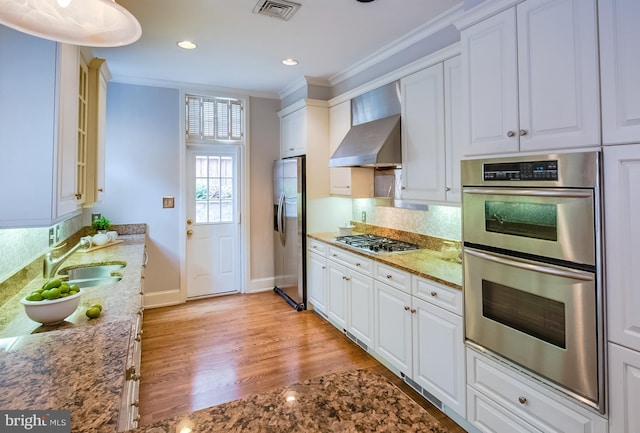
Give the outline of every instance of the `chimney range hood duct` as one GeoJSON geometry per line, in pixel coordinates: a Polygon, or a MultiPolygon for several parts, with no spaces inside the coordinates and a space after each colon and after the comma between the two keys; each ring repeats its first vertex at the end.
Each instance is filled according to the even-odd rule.
{"type": "Polygon", "coordinates": [[[331,157],[329,167],[355,167],[359,166],[380,167],[399,167],[402,161],[401,157],[400,92],[399,82],[396,81],[352,99],[351,103],[352,113],[352,127],[331,157]]]}

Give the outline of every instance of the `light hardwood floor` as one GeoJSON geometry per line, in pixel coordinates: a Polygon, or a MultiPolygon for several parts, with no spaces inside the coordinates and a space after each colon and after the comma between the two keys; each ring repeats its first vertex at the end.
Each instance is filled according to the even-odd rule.
{"type": "Polygon", "coordinates": [[[313,311],[297,312],[271,291],[248,295],[234,295],[191,301],[181,305],[148,310],[144,312],[140,396],[141,426],[172,416],[186,415],[190,412],[252,395],[321,375],[356,368],[374,371],[388,378],[433,415],[452,433],[464,433],[462,429],[414,391],[372,357],[313,311]]]}

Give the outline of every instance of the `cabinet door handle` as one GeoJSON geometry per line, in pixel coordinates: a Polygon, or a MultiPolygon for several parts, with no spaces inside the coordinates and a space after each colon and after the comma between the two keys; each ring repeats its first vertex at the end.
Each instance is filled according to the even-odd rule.
{"type": "Polygon", "coordinates": [[[514,137],[515,135],[514,131],[509,130],[509,132],[508,130],[506,134],[507,136],[508,137],[514,137]]]}
{"type": "Polygon", "coordinates": [[[82,194],[80,193],[76,193],[75,196],[76,199],[79,200],[82,198],[82,194]]]}
{"type": "Polygon", "coordinates": [[[407,311],[411,310],[410,309],[410,307],[408,306],[404,306],[404,310],[407,311]]]}
{"type": "Polygon", "coordinates": [[[527,401],[526,397],[521,396],[519,397],[518,398],[519,403],[524,405],[525,403],[526,405],[527,401]]]}
{"type": "Polygon", "coordinates": [[[524,136],[527,135],[528,131],[527,133],[527,130],[521,129],[520,132],[520,136],[524,136]]]}
{"type": "Polygon", "coordinates": [[[413,308],[409,310],[411,311],[410,312],[413,314],[415,314],[417,310],[413,308]]]}
{"type": "Polygon", "coordinates": [[[322,269],[326,269],[326,266],[322,266],[322,269]]]}
{"type": "Polygon", "coordinates": [[[451,187],[445,187],[445,191],[447,192],[451,191],[451,187]]]}

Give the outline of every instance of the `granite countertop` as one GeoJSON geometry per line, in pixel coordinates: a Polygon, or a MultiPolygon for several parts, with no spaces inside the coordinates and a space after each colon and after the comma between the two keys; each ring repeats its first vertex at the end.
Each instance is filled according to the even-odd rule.
{"type": "Polygon", "coordinates": [[[426,248],[410,251],[386,254],[377,254],[356,250],[334,240],[339,234],[335,232],[327,232],[325,233],[311,233],[307,235],[310,238],[318,240],[343,249],[347,251],[367,257],[381,263],[393,266],[419,276],[442,284],[457,289],[462,289],[462,266],[459,262],[443,260],[440,255],[441,252],[426,248]]]}
{"type": "Polygon", "coordinates": [[[44,326],[29,319],[18,300],[45,282],[42,277],[36,278],[0,308],[0,387],[3,391],[0,395],[0,407],[7,409],[28,409],[37,410],[56,409],[69,410],[71,414],[71,431],[76,432],[113,432],[117,430],[119,412],[132,341],[130,337],[141,305],[140,285],[144,256],[145,235],[128,235],[117,238],[125,242],[90,252],[77,251],[62,264],[59,274],[69,267],[118,261],[126,262],[126,266],[119,271],[123,277],[120,282],[110,285],[85,288],[78,309],[61,324],[44,326]],[[89,306],[98,303],[104,307],[100,318],[90,320],[84,315],[89,306]]]}
{"type": "Polygon", "coordinates": [[[187,416],[171,418],[135,429],[130,433],[175,433],[186,432],[229,433],[299,433],[318,433],[337,432],[344,433],[367,432],[394,433],[446,433],[447,429],[425,410],[393,384],[378,374],[364,370],[352,370],[340,373],[334,373],[311,379],[261,394],[193,412],[187,416]]]}

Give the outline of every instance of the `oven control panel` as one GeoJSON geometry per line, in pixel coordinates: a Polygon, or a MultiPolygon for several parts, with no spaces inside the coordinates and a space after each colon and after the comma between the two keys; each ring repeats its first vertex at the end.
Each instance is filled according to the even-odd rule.
{"type": "Polygon", "coordinates": [[[483,180],[488,181],[520,181],[541,180],[558,181],[558,160],[545,160],[543,161],[513,162],[487,163],[483,164],[483,180]]]}

